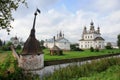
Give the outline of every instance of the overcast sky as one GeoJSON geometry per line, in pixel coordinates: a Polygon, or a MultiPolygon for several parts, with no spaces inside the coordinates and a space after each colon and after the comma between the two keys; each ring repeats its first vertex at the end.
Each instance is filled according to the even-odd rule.
{"type": "Polygon", "coordinates": [[[9,40],[11,36],[12,37],[16,35],[21,38],[22,38],[24,42],[28,37],[33,24],[34,14],[34,13],[37,7],[38,8],[41,10],[41,14],[37,15],[36,28],[36,36],[38,40],[43,40],[51,38],[57,34],[60,30],[64,32],[66,38],[72,42],[78,42],[79,39],[81,39],[82,29],[83,31],[84,26],[86,26],[88,30],[89,29],[91,20],[93,20],[95,27],[96,30],[98,26],[100,27],[101,35],[105,40],[107,42],[109,41],[116,42],[117,38],[117,36],[120,32],[120,5],[119,7],[120,0],[26,0],[28,5],[28,8],[21,4],[17,11],[13,12],[13,15],[16,21],[12,22],[12,26],[14,27],[11,32],[10,35],[7,35],[6,31],[2,30],[0,32],[0,38],[3,40],[9,40]]]}

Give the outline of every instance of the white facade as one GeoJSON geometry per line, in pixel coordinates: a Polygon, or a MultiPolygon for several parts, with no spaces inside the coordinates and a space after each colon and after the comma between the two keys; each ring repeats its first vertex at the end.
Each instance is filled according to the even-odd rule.
{"type": "Polygon", "coordinates": [[[79,48],[84,49],[89,49],[91,47],[95,48],[104,49],[104,39],[101,37],[100,30],[99,26],[97,30],[94,29],[94,24],[92,21],[90,25],[90,30],[87,30],[87,28],[85,26],[82,34],[82,38],[83,39],[79,40],[79,48]]]}
{"type": "MultiPolygon", "coordinates": [[[[55,40],[55,42],[56,46],[63,50],[70,50],[70,43],[65,37],[64,39],[64,34],[63,34],[60,32],[57,36],[55,40]]],[[[47,39],[44,44],[44,46],[48,48],[52,48],[54,45],[54,39],[53,38],[51,39],[47,39]]]]}

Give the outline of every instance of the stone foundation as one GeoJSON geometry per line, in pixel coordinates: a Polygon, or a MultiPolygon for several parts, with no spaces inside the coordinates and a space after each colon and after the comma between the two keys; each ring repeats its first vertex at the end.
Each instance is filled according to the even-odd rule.
{"type": "Polygon", "coordinates": [[[19,65],[19,67],[23,68],[25,70],[33,70],[40,69],[44,67],[44,54],[41,54],[37,55],[20,55],[20,57],[18,61],[19,65]]]}

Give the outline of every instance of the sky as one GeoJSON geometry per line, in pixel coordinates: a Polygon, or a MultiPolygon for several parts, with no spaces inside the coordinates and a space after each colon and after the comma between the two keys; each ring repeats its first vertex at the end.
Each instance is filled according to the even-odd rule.
{"type": "Polygon", "coordinates": [[[27,39],[30,33],[30,31],[33,25],[34,13],[36,10],[36,8],[39,8],[41,12],[41,13],[37,15],[36,24],[35,29],[36,27],[36,38],[39,40],[43,40],[51,38],[61,31],[64,32],[65,38],[66,38],[71,42],[75,42],[77,43],[81,38],[82,32],[85,25],[89,30],[91,19],[94,23],[95,28],[96,30],[98,26],[100,27],[101,35],[105,40],[105,42],[116,42],[117,40],[117,35],[120,34],[120,5],[119,7],[120,0],[26,0],[28,6],[27,8],[24,4],[20,4],[19,8],[15,11],[12,13],[15,20],[12,22],[11,23],[11,24],[14,28],[11,30],[10,35],[7,35],[7,33],[5,30],[1,30],[0,33],[0,38],[3,40],[10,40],[10,38],[16,36],[20,38],[24,41],[27,39]]]}

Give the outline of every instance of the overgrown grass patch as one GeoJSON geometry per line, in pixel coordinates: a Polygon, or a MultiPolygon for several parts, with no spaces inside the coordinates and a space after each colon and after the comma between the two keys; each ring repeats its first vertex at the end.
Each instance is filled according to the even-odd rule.
{"type": "Polygon", "coordinates": [[[112,66],[110,67],[106,70],[100,73],[95,74],[89,77],[84,77],[76,79],[77,80],[120,80],[120,65],[114,65],[116,66],[112,66]]]}
{"type": "MultiPolygon", "coordinates": [[[[120,66],[120,61],[119,63],[120,59],[120,58],[111,58],[109,59],[104,59],[97,61],[92,61],[91,63],[87,63],[82,65],[81,66],[76,64],[74,65],[70,65],[64,68],[60,68],[60,69],[55,71],[54,73],[43,77],[43,80],[49,80],[47,79],[52,80],[77,80],[79,78],[85,77],[89,77],[98,73],[100,73],[106,70],[112,66],[116,66],[114,65],[119,66],[120,66]]],[[[100,79],[95,79],[98,80],[100,79]]]]}

